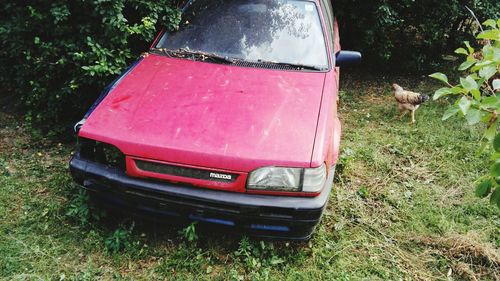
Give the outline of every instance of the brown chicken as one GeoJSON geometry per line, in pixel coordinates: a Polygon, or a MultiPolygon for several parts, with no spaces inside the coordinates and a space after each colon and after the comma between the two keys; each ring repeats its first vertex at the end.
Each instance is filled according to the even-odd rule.
{"type": "Polygon", "coordinates": [[[403,88],[396,84],[393,84],[392,86],[394,93],[395,98],[398,103],[398,107],[400,112],[400,119],[407,113],[411,110],[412,118],[412,123],[415,123],[415,112],[419,107],[423,103],[430,99],[428,95],[413,92],[404,90],[403,88]]]}

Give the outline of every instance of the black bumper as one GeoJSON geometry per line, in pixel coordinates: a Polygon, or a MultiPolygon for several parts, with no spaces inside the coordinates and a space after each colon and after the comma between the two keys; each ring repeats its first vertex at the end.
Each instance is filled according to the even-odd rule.
{"type": "Polygon", "coordinates": [[[94,195],[98,199],[121,209],[143,214],[155,219],[191,220],[223,226],[254,236],[283,239],[302,240],[309,239],[320,220],[331,190],[333,181],[333,171],[329,176],[322,193],[318,196],[313,198],[256,195],[218,191],[133,178],[129,177],[123,172],[107,166],[81,159],[77,155],[70,162],[70,169],[74,180],[94,195]]]}

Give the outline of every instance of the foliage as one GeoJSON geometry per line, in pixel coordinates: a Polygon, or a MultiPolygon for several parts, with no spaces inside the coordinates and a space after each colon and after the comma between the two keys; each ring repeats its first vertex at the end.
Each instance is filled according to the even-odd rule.
{"type": "Polygon", "coordinates": [[[163,27],[175,29],[180,19],[180,11],[172,5],[170,0],[153,1],[129,0],[59,1],[9,1],[0,6],[0,47],[2,54],[0,65],[0,83],[4,93],[11,96],[26,114],[26,122],[38,128],[60,131],[83,115],[106,84],[110,83],[134,58],[150,44],[157,31],[163,27]]]}
{"type": "Polygon", "coordinates": [[[113,253],[117,253],[117,252],[131,248],[132,242],[131,243],[132,238],[131,231],[120,228],[119,228],[114,231],[112,235],[106,238],[104,242],[106,248],[108,252],[113,253]]]}
{"type": "Polygon", "coordinates": [[[465,4],[473,9],[480,19],[495,18],[500,17],[500,8],[497,0],[452,0],[448,1],[430,0],[419,1],[409,0],[375,0],[371,1],[359,0],[332,0],[339,19],[342,44],[345,48],[362,50],[364,57],[379,69],[384,68],[391,70],[406,70],[426,69],[441,61],[441,55],[449,52],[450,46],[455,46],[468,38],[468,32],[473,26],[473,21],[469,12],[465,8],[465,4]]]}
{"type": "Polygon", "coordinates": [[[240,240],[238,250],[234,252],[234,256],[242,262],[253,280],[269,280],[272,267],[278,266],[286,262],[277,252],[273,243],[271,242],[258,241],[253,241],[245,237],[240,240]]]}
{"type": "Polygon", "coordinates": [[[183,229],[179,231],[179,234],[183,236],[188,242],[193,242],[199,239],[198,235],[196,233],[196,222],[194,222],[192,223],[183,229]]]}
{"type": "Polygon", "coordinates": [[[65,214],[69,217],[75,220],[80,223],[80,225],[84,226],[88,225],[92,221],[98,221],[106,215],[104,211],[96,208],[92,204],[91,206],[89,195],[85,191],[80,189],[78,193],[75,197],[70,203],[65,214]]]}
{"type": "Polygon", "coordinates": [[[488,20],[483,25],[489,28],[477,35],[478,45],[484,45],[478,50],[474,49],[469,42],[465,42],[465,48],[459,48],[454,53],[466,56],[465,61],[458,67],[458,71],[463,71],[467,77],[461,77],[459,83],[455,85],[451,83],[446,75],[442,73],[436,73],[429,75],[447,85],[436,91],[433,100],[446,96],[455,96],[457,101],[444,113],[443,120],[448,120],[451,116],[459,115],[465,118],[469,125],[486,124],[483,139],[487,140],[489,148],[492,152],[490,173],[480,179],[476,191],[477,196],[484,198],[490,195],[490,202],[500,207],[500,136],[498,129],[500,106],[500,20],[488,20]]]}

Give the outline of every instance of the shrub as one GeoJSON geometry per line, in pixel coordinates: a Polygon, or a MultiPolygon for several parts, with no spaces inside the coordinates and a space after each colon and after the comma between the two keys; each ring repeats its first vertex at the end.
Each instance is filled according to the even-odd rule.
{"type": "Polygon", "coordinates": [[[59,132],[67,125],[79,119],[99,94],[100,90],[114,79],[152,40],[157,30],[163,27],[175,29],[180,19],[180,11],[171,5],[170,0],[151,1],[133,0],[123,0],[59,1],[13,1],[0,5],[0,47],[2,54],[0,65],[0,84],[7,95],[12,95],[20,109],[26,113],[26,121],[38,128],[59,132]]]}
{"type": "Polygon", "coordinates": [[[458,84],[452,84],[444,73],[435,73],[430,76],[442,82],[447,86],[435,91],[434,100],[447,96],[453,96],[457,99],[444,114],[443,121],[455,115],[464,116],[469,125],[485,124],[484,140],[486,140],[484,148],[492,152],[490,173],[481,178],[476,189],[476,195],[483,198],[490,195],[490,202],[500,207],[500,136],[498,129],[500,106],[500,20],[488,20],[484,24],[488,29],[477,35],[479,50],[474,49],[469,42],[465,42],[465,48],[459,48],[454,52],[466,57],[465,61],[459,66],[458,70],[464,72],[465,77],[461,77],[458,84]]]}

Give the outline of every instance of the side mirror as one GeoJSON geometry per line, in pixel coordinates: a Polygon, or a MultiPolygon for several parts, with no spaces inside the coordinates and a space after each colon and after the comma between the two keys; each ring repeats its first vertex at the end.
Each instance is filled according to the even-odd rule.
{"type": "Polygon", "coordinates": [[[352,51],[339,51],[336,55],[336,67],[342,67],[355,64],[361,62],[362,56],[360,52],[352,51]]]}

